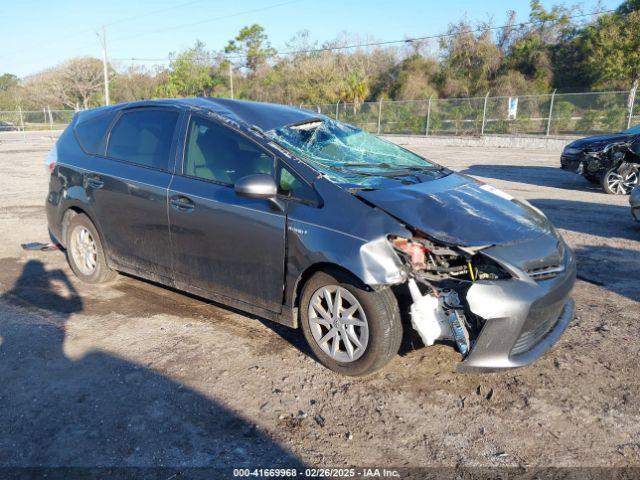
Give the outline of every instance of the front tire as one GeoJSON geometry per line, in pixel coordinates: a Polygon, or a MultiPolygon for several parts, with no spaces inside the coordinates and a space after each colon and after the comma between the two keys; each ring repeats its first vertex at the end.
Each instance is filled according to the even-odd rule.
{"type": "Polygon", "coordinates": [[[602,188],[605,193],[615,195],[629,195],[632,189],[640,183],[640,176],[638,170],[635,168],[625,168],[621,170],[617,167],[606,171],[602,178],[602,188]]]}
{"type": "Polygon", "coordinates": [[[99,235],[95,226],[87,216],[83,214],[76,214],[69,221],[66,231],[66,253],[68,262],[75,275],[81,280],[86,283],[95,284],[108,282],[114,280],[117,276],[117,272],[109,268],[106,262],[104,250],[99,235]]]}
{"type": "Polygon", "coordinates": [[[365,376],[385,366],[398,352],[402,337],[402,325],[396,297],[389,288],[376,291],[370,290],[353,276],[341,271],[317,272],[305,285],[301,299],[300,306],[302,329],[306,340],[317,359],[324,365],[335,372],[351,376],[365,376]]]}

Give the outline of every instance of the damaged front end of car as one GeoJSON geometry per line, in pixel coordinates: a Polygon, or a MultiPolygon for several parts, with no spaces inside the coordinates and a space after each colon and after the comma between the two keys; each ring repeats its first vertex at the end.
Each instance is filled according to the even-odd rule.
{"type": "Polygon", "coordinates": [[[572,317],[573,303],[569,296],[575,280],[576,269],[574,256],[561,238],[545,236],[509,245],[468,247],[445,245],[418,233],[411,238],[389,237],[389,242],[408,270],[405,283],[411,297],[410,314],[412,327],[417,331],[425,345],[430,346],[439,341],[453,341],[463,358],[458,371],[493,371],[527,365],[543,355],[561,336],[572,317]]]}
{"type": "MultiPolygon", "coordinates": [[[[333,262],[350,271],[372,289],[393,288],[410,297],[409,311],[412,325],[427,346],[442,340],[454,341],[463,358],[459,371],[483,371],[518,367],[531,363],[553,345],[569,324],[573,309],[570,293],[575,281],[576,270],[574,255],[542,212],[528,203],[514,198],[507,193],[440,166],[396,145],[358,129],[323,117],[274,130],[268,135],[286,150],[303,159],[318,174],[314,185],[321,191],[329,183],[360,202],[357,216],[348,215],[350,236],[341,240],[333,262]],[[358,237],[367,237],[354,256],[348,245],[358,241],[358,237]]],[[[345,227],[341,220],[335,222],[333,231],[320,234],[326,239],[345,227]]],[[[342,219],[344,212],[337,212],[335,218],[342,219]]]]}

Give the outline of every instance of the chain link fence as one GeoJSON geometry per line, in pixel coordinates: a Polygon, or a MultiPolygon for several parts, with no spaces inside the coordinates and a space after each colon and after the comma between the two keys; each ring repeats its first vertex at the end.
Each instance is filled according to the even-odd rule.
{"type": "Polygon", "coordinates": [[[302,107],[357,126],[372,133],[390,134],[469,136],[494,135],[521,135],[554,136],[585,135],[621,131],[640,122],[640,99],[635,99],[635,89],[627,91],[535,95],[439,99],[433,98],[427,100],[366,102],[358,104],[339,102],[335,104],[311,105],[302,105],[302,107]]]}
{"type": "Polygon", "coordinates": [[[44,130],[59,130],[65,128],[70,122],[76,112],[73,110],[52,110],[46,107],[41,110],[34,110],[0,111],[0,132],[5,131],[21,131],[44,130]]]}
{"type": "MultiPolygon", "coordinates": [[[[435,98],[412,101],[389,101],[311,105],[300,105],[305,108],[357,126],[373,133],[388,134],[468,136],[497,135],[569,136],[616,132],[640,123],[640,99],[636,99],[635,90],[627,91],[552,94],[534,95],[439,99],[435,98]]],[[[46,107],[41,110],[21,111],[0,111],[0,131],[58,130],[64,128],[72,120],[75,110],[52,110],[46,107]]]]}

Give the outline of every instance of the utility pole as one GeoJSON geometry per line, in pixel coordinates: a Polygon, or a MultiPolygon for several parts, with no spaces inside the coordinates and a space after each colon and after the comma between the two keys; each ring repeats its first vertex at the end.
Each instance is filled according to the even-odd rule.
{"type": "Polygon", "coordinates": [[[230,95],[231,99],[234,99],[234,95],[233,78],[233,68],[232,63],[230,60],[228,65],[229,65],[228,69],[229,77],[230,91],[230,95]]]}
{"type": "Polygon", "coordinates": [[[25,126],[24,121],[21,105],[18,106],[19,112],[20,125],[23,135],[23,141],[26,142],[25,126]]]}
{"type": "Polygon", "coordinates": [[[430,121],[431,111],[432,99],[433,95],[431,95],[428,100],[426,123],[425,136],[428,136],[429,134],[430,121]]]}
{"type": "Polygon", "coordinates": [[[550,134],[551,125],[553,113],[553,109],[555,97],[557,89],[554,89],[551,95],[549,111],[549,116],[547,124],[546,132],[546,136],[549,136],[550,134]]]}
{"type": "Polygon", "coordinates": [[[103,68],[104,90],[104,96],[105,106],[110,105],[109,88],[108,69],[107,56],[107,52],[106,29],[104,25],[102,27],[102,35],[98,34],[102,46],[103,56],[103,68]]]}
{"type": "Polygon", "coordinates": [[[488,91],[484,98],[483,114],[482,121],[481,132],[481,136],[484,136],[484,132],[486,120],[487,103],[489,94],[490,92],[488,91]]]}
{"type": "Polygon", "coordinates": [[[633,84],[628,99],[628,112],[629,112],[627,124],[627,129],[631,127],[632,120],[635,101],[636,93],[638,86],[638,80],[636,79],[633,84]]]}

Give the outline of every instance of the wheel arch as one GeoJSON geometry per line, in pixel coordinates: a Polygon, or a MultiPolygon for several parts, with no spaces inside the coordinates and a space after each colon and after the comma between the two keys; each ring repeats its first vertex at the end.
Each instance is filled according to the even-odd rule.
{"type": "Polygon", "coordinates": [[[108,264],[110,264],[108,252],[108,245],[105,243],[103,234],[99,223],[95,219],[91,212],[79,205],[75,204],[70,204],[65,210],[62,216],[61,223],[61,239],[58,239],[66,249],[66,244],[67,228],[71,219],[78,214],[83,214],[91,221],[99,235],[101,244],[105,252],[105,258],[108,264]]]}
{"type": "Polygon", "coordinates": [[[361,278],[353,272],[346,268],[338,264],[330,262],[319,262],[310,265],[298,275],[292,290],[291,304],[293,309],[294,325],[295,329],[299,327],[300,320],[299,311],[302,294],[304,287],[309,280],[311,278],[318,272],[337,272],[341,274],[351,276],[360,283],[362,287],[371,290],[371,287],[365,284],[361,278]]]}

